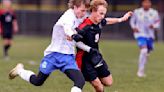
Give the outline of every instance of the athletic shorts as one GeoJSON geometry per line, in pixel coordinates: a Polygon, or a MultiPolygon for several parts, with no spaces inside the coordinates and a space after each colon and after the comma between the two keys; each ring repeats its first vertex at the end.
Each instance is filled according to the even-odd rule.
{"type": "Polygon", "coordinates": [[[147,46],[148,50],[151,51],[154,49],[154,40],[151,38],[140,37],[138,38],[137,39],[138,45],[139,47],[146,46],[147,46]]]}
{"type": "Polygon", "coordinates": [[[52,53],[47,55],[42,59],[40,66],[40,71],[45,74],[49,74],[55,70],[58,69],[63,72],[65,72],[65,70],[70,69],[79,70],[76,64],[75,60],[75,56],[72,54],[63,54],[55,52],[52,53]]]}
{"type": "Polygon", "coordinates": [[[2,38],[5,39],[12,39],[13,38],[13,34],[11,33],[2,33],[2,38]]]}
{"type": "Polygon", "coordinates": [[[98,77],[99,78],[103,78],[109,76],[111,74],[109,70],[108,71],[108,67],[105,61],[103,59],[103,65],[101,67],[95,68],[94,67],[92,63],[90,62],[90,58],[88,57],[84,57],[83,60],[82,65],[82,69],[81,70],[86,81],[92,81],[96,79],[98,77]]]}

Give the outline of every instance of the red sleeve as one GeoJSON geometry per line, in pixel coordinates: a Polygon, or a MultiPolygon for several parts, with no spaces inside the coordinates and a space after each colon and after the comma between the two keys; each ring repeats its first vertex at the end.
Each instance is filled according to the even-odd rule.
{"type": "Polygon", "coordinates": [[[4,10],[2,9],[0,9],[0,17],[4,12],[4,10]]]}
{"type": "Polygon", "coordinates": [[[85,26],[90,25],[94,23],[89,19],[87,18],[83,21],[84,22],[80,24],[78,28],[81,30],[85,27],[85,26]]]}
{"type": "Polygon", "coordinates": [[[0,35],[2,32],[1,20],[2,10],[0,8],[0,35]]]}
{"type": "Polygon", "coordinates": [[[81,30],[87,25],[84,21],[82,24],[80,24],[78,28],[81,30]]]}
{"type": "Polygon", "coordinates": [[[0,24],[0,34],[2,34],[2,30],[1,21],[0,24]]]}

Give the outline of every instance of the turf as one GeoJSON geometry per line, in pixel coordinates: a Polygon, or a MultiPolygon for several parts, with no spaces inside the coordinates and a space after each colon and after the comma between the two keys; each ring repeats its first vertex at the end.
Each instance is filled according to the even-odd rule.
{"type": "MultiPolygon", "coordinates": [[[[105,88],[105,92],[163,92],[164,90],[164,66],[163,68],[164,62],[164,44],[162,43],[156,43],[154,52],[150,55],[148,63],[146,67],[146,71],[147,77],[145,78],[138,78],[136,75],[138,59],[139,50],[135,42],[136,41],[124,41],[106,40],[102,40],[100,43],[100,48],[103,55],[105,59],[108,64],[111,71],[114,79],[114,83],[111,87],[107,87],[105,88]]],[[[13,46],[10,50],[10,60],[7,61],[3,59],[2,50],[0,50],[0,92],[70,92],[70,88],[71,88],[73,84],[65,75],[58,71],[55,71],[47,80],[44,85],[40,87],[36,87],[26,82],[19,78],[19,77],[13,80],[9,80],[8,77],[8,73],[16,64],[20,62],[24,64],[26,69],[28,69],[33,70],[36,74],[38,71],[39,63],[43,56],[43,53],[47,46],[49,45],[50,41],[50,36],[49,38],[41,37],[35,37],[17,36],[14,40],[13,46]]],[[[86,83],[85,87],[83,92],[94,92],[93,88],[92,87],[89,83],[86,83]]],[[[1,40],[0,48],[2,49],[2,42],[1,40]]]]}

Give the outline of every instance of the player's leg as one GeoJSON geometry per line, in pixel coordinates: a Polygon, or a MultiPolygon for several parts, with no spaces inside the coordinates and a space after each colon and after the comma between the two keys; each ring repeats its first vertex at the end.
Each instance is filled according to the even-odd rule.
{"type": "Polygon", "coordinates": [[[150,53],[150,52],[154,50],[154,39],[152,38],[148,38],[147,41],[148,53],[149,55],[150,53]]]}
{"type": "Polygon", "coordinates": [[[138,67],[138,72],[137,73],[138,77],[145,77],[145,65],[147,62],[148,51],[147,44],[147,38],[138,38],[138,44],[140,48],[139,62],[138,67]]]}
{"type": "Polygon", "coordinates": [[[12,42],[12,38],[13,38],[11,33],[3,33],[3,48],[4,58],[6,59],[10,58],[8,56],[8,50],[10,49],[12,42]]]}
{"type": "Polygon", "coordinates": [[[8,50],[10,49],[12,42],[12,40],[10,39],[5,38],[3,41],[4,46],[3,47],[3,51],[5,59],[6,58],[8,57],[8,50]]]}
{"type": "Polygon", "coordinates": [[[83,87],[85,83],[85,82],[84,78],[82,74],[78,68],[78,67],[75,60],[75,56],[73,55],[63,55],[63,54],[59,57],[57,57],[57,60],[59,60],[61,64],[63,61],[63,67],[59,69],[66,74],[74,83],[74,85],[71,89],[71,92],[82,92],[83,87]]]}
{"type": "Polygon", "coordinates": [[[110,75],[106,77],[100,79],[103,85],[106,86],[112,86],[113,82],[113,78],[112,75],[110,75]]]}
{"type": "Polygon", "coordinates": [[[103,59],[103,63],[102,61],[103,65],[100,67],[96,68],[97,74],[98,72],[98,77],[100,78],[101,82],[104,86],[111,86],[113,84],[113,80],[112,75],[110,72],[110,70],[109,70],[107,65],[105,61],[103,59]]]}
{"type": "Polygon", "coordinates": [[[94,65],[90,62],[88,61],[90,61],[90,57],[86,56],[87,57],[83,57],[82,69],[81,69],[86,81],[90,82],[93,87],[94,87],[95,91],[96,92],[104,92],[104,87],[99,78],[98,79],[98,74],[95,68],[94,69],[94,65]]]}
{"type": "Polygon", "coordinates": [[[71,92],[82,92],[83,87],[85,83],[85,82],[84,78],[82,74],[79,70],[69,69],[65,71],[65,74],[74,82],[74,86],[72,87],[71,92]]]}
{"type": "Polygon", "coordinates": [[[35,75],[34,72],[30,71],[31,70],[26,70],[23,68],[23,64],[18,64],[9,74],[9,78],[12,79],[13,79],[17,76],[19,76],[24,80],[31,83],[32,84],[36,86],[41,86],[47,78],[49,76],[45,74],[44,74],[41,72],[38,73],[38,75],[35,75]]]}
{"type": "Polygon", "coordinates": [[[104,87],[102,83],[98,77],[96,79],[90,82],[94,88],[96,92],[104,92],[104,87]]]}
{"type": "Polygon", "coordinates": [[[41,86],[48,77],[50,73],[54,70],[55,70],[55,68],[52,63],[49,62],[54,61],[55,63],[55,59],[51,56],[52,54],[45,56],[42,61],[40,65],[40,70],[37,76],[36,74],[35,76],[34,72],[33,72],[29,70],[25,70],[23,66],[23,64],[17,64],[17,66],[10,71],[9,76],[10,79],[13,79],[17,76],[19,76],[24,80],[31,83],[32,84],[36,86],[41,86]]]}
{"type": "Polygon", "coordinates": [[[49,74],[45,74],[40,71],[38,74],[38,75],[33,74],[33,75],[30,76],[30,83],[36,86],[40,86],[43,85],[43,84],[47,78],[48,78],[49,74]]]}

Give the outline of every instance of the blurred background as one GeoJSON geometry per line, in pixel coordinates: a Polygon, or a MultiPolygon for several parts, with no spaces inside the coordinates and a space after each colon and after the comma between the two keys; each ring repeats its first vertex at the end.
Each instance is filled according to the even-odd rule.
{"type": "MultiPolygon", "coordinates": [[[[13,45],[11,49],[9,54],[10,58],[9,60],[5,60],[3,56],[3,43],[1,39],[0,42],[0,92],[68,92],[72,86],[72,82],[63,74],[59,72],[54,72],[48,79],[42,87],[36,87],[25,82],[18,78],[12,81],[8,79],[8,72],[18,63],[23,63],[27,69],[32,70],[37,74],[40,62],[43,57],[43,52],[50,43],[51,35],[53,26],[57,20],[67,8],[67,4],[68,0],[13,0],[13,8],[15,9],[19,26],[18,36],[15,36],[13,45]]],[[[157,39],[155,40],[160,41],[155,44],[155,51],[151,55],[151,57],[149,57],[149,61],[147,65],[147,78],[138,78],[136,75],[137,70],[139,49],[137,46],[133,36],[132,29],[130,28],[129,21],[108,26],[104,27],[102,35],[103,40],[100,43],[100,49],[112,73],[114,80],[114,85],[111,87],[106,87],[104,92],[164,92],[164,73],[162,73],[164,70],[164,56],[163,58],[164,52],[164,0],[152,0],[153,7],[159,11],[161,19],[161,26],[160,30],[156,33],[157,39]]],[[[121,17],[126,12],[130,10],[132,11],[136,8],[140,7],[141,0],[107,0],[109,4],[107,16],[112,17],[121,17]]],[[[83,92],[94,92],[93,89],[89,83],[87,82],[83,92]]],[[[0,9],[2,6],[0,4],[0,9]]]]}
{"type": "MultiPolygon", "coordinates": [[[[55,23],[60,16],[67,8],[67,4],[68,0],[13,0],[13,7],[16,11],[18,21],[20,29],[19,34],[26,35],[49,36],[51,36],[52,28],[55,23]]],[[[136,8],[140,7],[141,1],[142,0],[107,0],[109,4],[108,12],[107,16],[112,17],[119,17],[123,15],[126,11],[132,10],[132,11],[136,8]]],[[[127,22],[117,24],[108,26],[105,27],[103,31],[103,36],[101,37],[108,39],[131,39],[129,40],[133,39],[132,31],[129,25],[129,24],[128,20],[127,22]]],[[[161,28],[159,32],[157,34],[156,32],[157,40],[162,41],[164,41],[164,27],[163,29],[164,24],[163,23],[164,19],[163,15],[164,17],[163,11],[164,13],[164,8],[163,3],[164,5],[164,0],[152,0],[153,4],[153,8],[157,9],[160,13],[161,19],[161,28]]]]}

